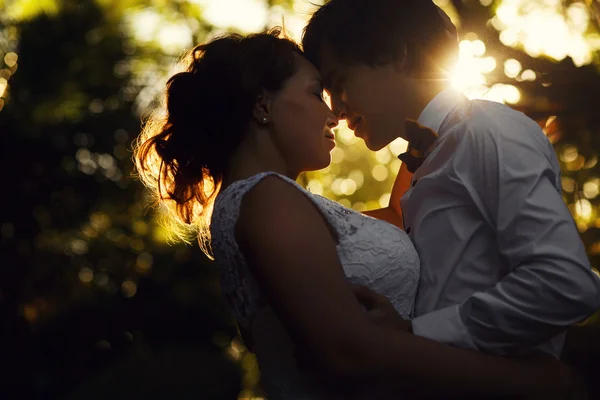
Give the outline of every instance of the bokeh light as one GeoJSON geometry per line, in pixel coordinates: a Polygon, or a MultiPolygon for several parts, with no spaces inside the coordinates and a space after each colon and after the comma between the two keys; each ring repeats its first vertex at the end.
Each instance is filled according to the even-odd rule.
{"type": "Polygon", "coordinates": [[[500,32],[500,39],[503,44],[512,47],[521,47],[532,57],[546,56],[558,61],[571,57],[576,66],[586,65],[592,62],[594,52],[600,49],[599,43],[585,36],[590,22],[590,14],[589,9],[584,2],[574,2],[566,7],[562,1],[554,0],[501,0],[491,24],[500,32]]]}

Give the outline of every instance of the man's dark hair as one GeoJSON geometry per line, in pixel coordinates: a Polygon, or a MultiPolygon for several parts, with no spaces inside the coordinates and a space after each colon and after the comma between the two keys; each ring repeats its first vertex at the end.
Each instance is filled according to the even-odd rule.
{"type": "Polygon", "coordinates": [[[308,59],[318,66],[321,62],[323,47],[327,47],[340,62],[353,64],[380,65],[399,60],[404,61],[407,72],[416,75],[439,75],[441,71],[454,65],[458,55],[458,43],[456,29],[447,16],[430,0],[331,0],[315,12],[304,30],[303,41],[304,52],[308,59]]]}

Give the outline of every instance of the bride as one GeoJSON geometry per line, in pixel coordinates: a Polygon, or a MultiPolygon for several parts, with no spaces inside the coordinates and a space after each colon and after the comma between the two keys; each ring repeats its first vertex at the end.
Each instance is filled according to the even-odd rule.
{"type": "MultiPolygon", "coordinates": [[[[352,284],[360,284],[387,297],[401,317],[410,319],[419,276],[419,257],[405,232],[396,226],[346,208],[333,201],[307,192],[294,181],[301,172],[326,168],[335,145],[333,128],[339,123],[323,99],[321,76],[295,43],[280,36],[279,29],[249,36],[228,35],[196,47],[187,57],[186,70],[169,78],[166,91],[166,109],[147,123],[138,141],[134,155],[140,178],[183,223],[198,226],[203,247],[211,240],[213,253],[221,273],[221,289],[237,321],[247,347],[257,355],[264,389],[272,399],[310,399],[340,397],[350,389],[364,394],[362,398],[395,398],[412,395],[534,396],[544,393],[558,394],[567,387],[569,372],[558,362],[538,356],[516,360],[459,349],[411,335],[403,329],[374,324],[353,292],[352,284]],[[298,355],[311,357],[310,367],[298,368],[298,355]]],[[[393,196],[400,196],[407,185],[401,174],[395,185],[393,196]]],[[[409,129],[426,129],[408,121],[409,129]]]]}

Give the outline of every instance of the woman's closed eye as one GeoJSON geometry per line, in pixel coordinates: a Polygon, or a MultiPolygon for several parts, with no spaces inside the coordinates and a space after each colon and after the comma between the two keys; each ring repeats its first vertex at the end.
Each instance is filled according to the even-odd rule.
{"type": "Polygon", "coordinates": [[[314,95],[318,97],[321,101],[325,101],[324,94],[324,89],[322,83],[319,81],[314,82],[316,83],[314,89],[314,95]]]}
{"type": "Polygon", "coordinates": [[[318,81],[315,81],[316,85],[314,89],[313,95],[317,97],[320,101],[324,103],[330,108],[331,108],[331,99],[329,94],[324,87],[322,82],[318,81]]]}

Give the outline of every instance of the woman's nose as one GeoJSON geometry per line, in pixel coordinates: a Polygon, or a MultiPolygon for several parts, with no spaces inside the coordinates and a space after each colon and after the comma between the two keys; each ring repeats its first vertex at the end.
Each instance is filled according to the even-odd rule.
{"type": "Polygon", "coordinates": [[[335,115],[331,114],[328,118],[327,122],[327,126],[331,129],[335,128],[338,125],[339,121],[339,120],[335,115]]]}

